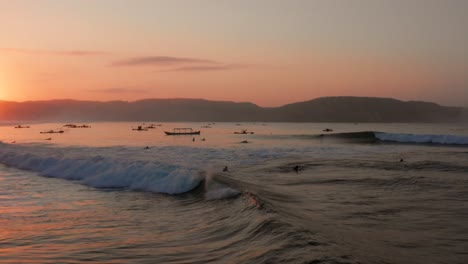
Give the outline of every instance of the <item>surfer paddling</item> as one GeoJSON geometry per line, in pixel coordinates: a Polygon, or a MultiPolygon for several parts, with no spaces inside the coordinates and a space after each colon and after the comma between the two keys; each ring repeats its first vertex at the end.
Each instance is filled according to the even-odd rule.
{"type": "Polygon", "coordinates": [[[262,209],[264,204],[256,195],[248,191],[244,192],[244,194],[248,197],[249,201],[259,209],[262,209]]]}
{"type": "Polygon", "coordinates": [[[297,174],[301,168],[299,165],[295,165],[293,168],[293,169],[297,174]]]}

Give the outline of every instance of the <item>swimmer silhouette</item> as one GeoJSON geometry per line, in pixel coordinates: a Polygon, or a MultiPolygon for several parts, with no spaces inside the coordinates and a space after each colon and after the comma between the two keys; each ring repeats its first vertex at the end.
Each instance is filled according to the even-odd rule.
{"type": "Polygon", "coordinates": [[[299,164],[298,166],[297,164],[293,169],[297,172],[295,173],[299,172],[300,168],[299,164]]]}

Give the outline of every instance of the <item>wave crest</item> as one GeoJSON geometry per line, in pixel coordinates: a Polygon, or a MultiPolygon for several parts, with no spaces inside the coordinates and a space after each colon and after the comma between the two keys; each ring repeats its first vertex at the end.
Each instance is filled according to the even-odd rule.
{"type": "MultiPolygon", "coordinates": [[[[22,149],[16,148],[8,151],[4,151],[0,152],[0,163],[20,169],[36,172],[44,176],[78,181],[83,184],[93,187],[100,188],[121,188],[171,194],[177,194],[187,192],[197,187],[204,178],[203,173],[195,168],[187,167],[155,161],[141,160],[127,160],[117,159],[113,157],[93,156],[68,157],[64,150],[59,153],[52,156],[29,152],[27,148],[22,149]]],[[[1,148],[7,148],[5,144],[1,148]]]]}
{"type": "Polygon", "coordinates": [[[379,132],[373,132],[376,138],[382,141],[387,141],[405,143],[422,143],[441,144],[464,145],[468,145],[468,137],[464,136],[450,135],[442,135],[408,134],[389,133],[379,132]]]}

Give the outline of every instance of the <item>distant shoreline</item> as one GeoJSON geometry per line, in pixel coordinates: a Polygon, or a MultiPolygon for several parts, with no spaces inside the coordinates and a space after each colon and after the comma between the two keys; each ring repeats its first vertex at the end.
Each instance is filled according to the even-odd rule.
{"type": "Polygon", "coordinates": [[[268,122],[317,123],[451,123],[468,122],[468,108],[441,106],[435,103],[411,101],[406,102],[388,98],[356,97],[323,97],[307,101],[294,103],[278,107],[261,107],[251,103],[242,102],[212,101],[201,99],[148,99],[131,102],[119,101],[100,102],[92,101],[62,100],[15,102],[0,101],[0,122],[64,122],[68,121],[81,122],[143,122],[147,121],[170,122],[268,122]]]}

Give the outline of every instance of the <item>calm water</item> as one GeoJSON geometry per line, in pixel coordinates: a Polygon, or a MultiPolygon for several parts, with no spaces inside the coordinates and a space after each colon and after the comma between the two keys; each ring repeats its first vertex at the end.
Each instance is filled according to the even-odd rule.
{"type": "Polygon", "coordinates": [[[61,124],[29,124],[31,128],[15,129],[11,123],[0,126],[0,195],[0,263],[76,263],[85,262],[108,263],[468,263],[468,125],[400,124],[354,124],[216,123],[207,128],[205,123],[165,123],[147,131],[132,131],[139,123],[91,123],[91,128],[68,129],[62,134],[42,134],[38,132],[62,128],[61,124]],[[202,132],[200,136],[165,136],[163,130],[170,131],[175,127],[191,127],[202,132]],[[256,132],[252,134],[232,134],[244,130],[256,132]],[[331,128],[332,132],[323,132],[323,128],[331,128]]]}

